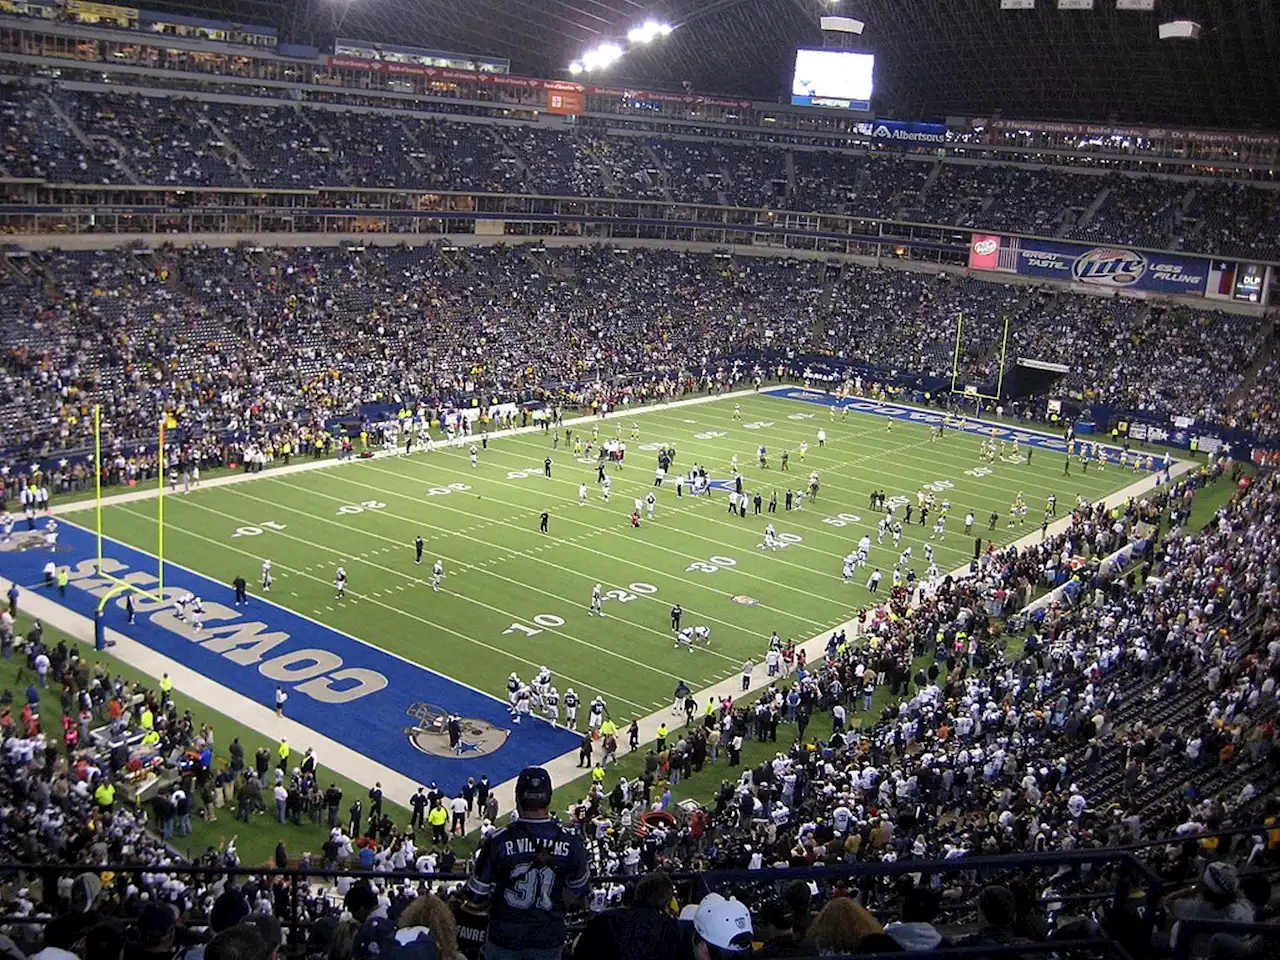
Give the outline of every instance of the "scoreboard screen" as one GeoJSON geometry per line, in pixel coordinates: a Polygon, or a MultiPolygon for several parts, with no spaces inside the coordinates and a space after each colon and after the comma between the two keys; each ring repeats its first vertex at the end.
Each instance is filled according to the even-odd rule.
{"type": "Polygon", "coordinates": [[[797,49],[792,88],[792,101],[794,105],[817,106],[863,111],[869,110],[873,87],[874,54],[824,49],[797,49]]]}

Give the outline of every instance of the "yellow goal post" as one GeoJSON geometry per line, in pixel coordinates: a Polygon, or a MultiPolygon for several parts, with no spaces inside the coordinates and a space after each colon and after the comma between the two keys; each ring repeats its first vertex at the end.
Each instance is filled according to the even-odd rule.
{"type": "Polygon", "coordinates": [[[1011,322],[1009,316],[1004,317],[995,395],[982,394],[977,386],[970,384],[958,387],[961,376],[961,360],[963,349],[963,340],[964,320],[963,313],[957,313],[955,343],[951,376],[951,394],[963,394],[966,398],[986,400],[998,402],[1001,398],[1004,377],[1006,369],[1007,350],[1011,322]]]}
{"type": "Polygon", "coordinates": [[[152,590],[115,576],[105,570],[103,546],[104,542],[104,512],[103,479],[104,471],[102,435],[102,409],[100,403],[93,408],[95,494],[94,526],[96,545],[96,576],[115,585],[102,598],[97,610],[102,611],[112,597],[127,592],[132,592],[161,604],[164,604],[164,518],[166,451],[165,446],[166,418],[162,416],[158,428],[156,453],[157,465],[157,477],[156,498],[157,502],[156,585],[152,590]]]}

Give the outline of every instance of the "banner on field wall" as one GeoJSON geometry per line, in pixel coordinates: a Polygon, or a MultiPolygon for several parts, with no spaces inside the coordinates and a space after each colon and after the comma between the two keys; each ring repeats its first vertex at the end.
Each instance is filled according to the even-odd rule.
{"type": "Polygon", "coordinates": [[[1211,265],[1210,261],[1176,254],[1144,252],[1122,246],[1099,246],[986,234],[972,234],[969,262],[970,269],[988,270],[1083,284],[1107,290],[1128,289],[1168,294],[1205,296],[1211,265]]]}

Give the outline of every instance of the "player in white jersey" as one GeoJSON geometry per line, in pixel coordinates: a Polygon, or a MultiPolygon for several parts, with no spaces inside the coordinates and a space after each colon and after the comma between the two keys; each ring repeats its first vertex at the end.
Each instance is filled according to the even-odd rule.
{"type": "Polygon", "coordinates": [[[871,543],[869,535],[864,534],[858,543],[858,554],[862,556],[864,560],[869,557],[869,554],[871,543]]]}
{"type": "Polygon", "coordinates": [[[602,585],[598,583],[593,586],[590,599],[589,615],[603,616],[602,605],[602,585]]]}
{"type": "Polygon", "coordinates": [[[842,578],[844,583],[851,583],[853,577],[856,563],[855,558],[851,555],[844,559],[842,573],[842,578]]]}
{"type": "Polygon", "coordinates": [[[44,542],[51,552],[56,551],[58,535],[58,525],[55,519],[51,518],[46,521],[44,529],[44,542]]]}
{"type": "Polygon", "coordinates": [[[697,625],[693,629],[694,640],[701,642],[705,645],[709,646],[710,642],[711,632],[710,627],[703,625],[697,625]]]}
{"type": "Polygon", "coordinates": [[[519,724],[524,717],[529,717],[531,710],[533,697],[532,692],[528,686],[522,685],[516,695],[514,723],[519,724]]]}
{"type": "Polygon", "coordinates": [[[937,563],[930,563],[929,567],[927,568],[926,575],[931,583],[935,582],[939,579],[940,573],[937,563]]]}
{"type": "Polygon", "coordinates": [[[777,540],[776,531],[772,523],[769,523],[766,527],[763,542],[757,546],[762,550],[766,549],[776,552],[778,544],[777,540]]]}
{"type": "Polygon", "coordinates": [[[647,507],[647,514],[650,521],[654,519],[656,504],[656,497],[653,492],[649,492],[646,496],[645,500],[647,507]]]}
{"type": "Polygon", "coordinates": [[[686,647],[692,652],[694,635],[692,627],[685,627],[677,633],[674,646],[677,648],[682,645],[686,647]]]}
{"type": "Polygon", "coordinates": [[[441,559],[437,559],[433,567],[432,580],[432,588],[436,593],[440,590],[444,574],[443,564],[441,559]]]}
{"type": "Polygon", "coordinates": [[[899,565],[909,567],[912,556],[913,549],[910,545],[901,552],[899,560],[899,565]]]}
{"type": "Polygon", "coordinates": [[[533,692],[540,700],[550,688],[552,683],[552,678],[551,671],[544,664],[540,669],[533,682],[532,687],[533,692]]]}
{"type": "Polygon", "coordinates": [[[554,724],[559,724],[559,711],[560,695],[555,687],[551,686],[543,695],[543,699],[544,713],[547,720],[554,724]]]}
{"type": "Polygon", "coordinates": [[[890,528],[890,523],[887,517],[882,517],[877,526],[877,544],[882,544],[884,539],[890,528]]]}
{"type": "Polygon", "coordinates": [[[566,726],[576,729],[579,703],[579,698],[571,686],[567,690],[564,696],[564,700],[566,716],[566,726]]]}
{"type": "Polygon", "coordinates": [[[513,714],[518,692],[521,686],[521,682],[514,671],[509,676],[507,683],[508,698],[512,714],[513,714]]]}
{"type": "Polygon", "coordinates": [[[939,516],[935,523],[931,539],[935,538],[940,540],[945,539],[945,517],[939,516]]]}
{"type": "Polygon", "coordinates": [[[6,510],[0,514],[0,537],[4,542],[8,542],[11,538],[12,532],[14,525],[14,520],[11,514],[6,510]]]}
{"type": "Polygon", "coordinates": [[[334,585],[335,591],[335,599],[345,599],[346,595],[347,575],[344,567],[338,567],[335,573],[334,585]]]}
{"type": "Polygon", "coordinates": [[[578,505],[585,505],[587,501],[588,491],[587,485],[585,483],[581,483],[578,492],[578,505]]]}
{"type": "Polygon", "coordinates": [[[611,490],[612,483],[611,476],[605,475],[602,481],[602,499],[606,502],[608,502],[611,490]]]}
{"type": "Polygon", "coordinates": [[[925,542],[924,547],[925,557],[927,561],[932,562],[934,558],[934,549],[931,543],[925,542]]]}
{"type": "Polygon", "coordinates": [[[264,593],[270,591],[272,580],[271,570],[273,565],[269,559],[264,559],[261,570],[261,587],[264,593]]]}
{"type": "Polygon", "coordinates": [[[473,443],[469,449],[469,453],[472,467],[473,469],[477,467],[477,460],[478,452],[476,447],[473,443]]]}
{"type": "Polygon", "coordinates": [[[185,623],[187,609],[194,599],[194,595],[189,592],[184,592],[175,599],[174,604],[174,618],[185,623]]]}

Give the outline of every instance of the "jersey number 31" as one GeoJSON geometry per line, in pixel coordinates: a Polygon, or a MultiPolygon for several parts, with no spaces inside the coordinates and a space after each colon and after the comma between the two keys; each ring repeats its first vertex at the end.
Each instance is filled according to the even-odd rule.
{"type": "Polygon", "coordinates": [[[555,871],[549,867],[536,867],[525,863],[514,868],[511,874],[512,886],[504,892],[505,902],[511,907],[517,909],[528,909],[533,908],[544,911],[552,910],[552,891],[555,880],[555,871]]]}

